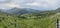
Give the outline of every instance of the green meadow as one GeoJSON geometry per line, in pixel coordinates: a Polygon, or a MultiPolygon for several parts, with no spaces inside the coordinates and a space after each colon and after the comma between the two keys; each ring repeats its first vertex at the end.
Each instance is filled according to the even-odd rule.
{"type": "Polygon", "coordinates": [[[42,15],[38,14],[40,15],[36,14],[35,15],[33,14],[26,14],[18,15],[14,15],[8,14],[0,13],[0,28],[56,28],[56,22],[57,20],[60,16],[59,14],[53,14],[51,13],[47,14],[47,13],[42,15]]]}

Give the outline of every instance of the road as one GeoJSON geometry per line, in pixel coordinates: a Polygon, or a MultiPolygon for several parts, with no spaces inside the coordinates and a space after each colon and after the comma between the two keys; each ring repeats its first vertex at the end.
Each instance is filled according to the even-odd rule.
{"type": "MultiPolygon", "coordinates": [[[[60,28],[60,18],[59,16],[56,24],[56,28],[60,28]]],[[[60,13],[57,13],[49,18],[53,19],[57,16],[60,15],[60,13]]]]}
{"type": "MultiPolygon", "coordinates": [[[[56,28],[60,28],[60,17],[57,19],[57,23],[56,28]]],[[[57,14],[52,17],[52,18],[60,14],[60,13],[57,13],[57,14]]]]}
{"type": "Polygon", "coordinates": [[[60,28],[60,20],[59,22],[59,28],[60,28]]]}

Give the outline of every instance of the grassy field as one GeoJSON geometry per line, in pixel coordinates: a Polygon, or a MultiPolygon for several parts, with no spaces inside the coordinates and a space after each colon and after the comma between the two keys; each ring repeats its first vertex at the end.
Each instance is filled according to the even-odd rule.
{"type": "Polygon", "coordinates": [[[37,16],[31,16],[31,15],[23,15],[21,17],[18,16],[18,17],[17,16],[12,16],[12,15],[5,15],[5,14],[0,14],[0,28],[56,28],[56,21],[60,17],[60,15],[57,15],[55,14],[55,15],[51,15],[51,16],[44,16],[44,17],[40,16],[37,17],[37,16]],[[25,16],[24,18],[23,16],[25,16]],[[56,15],[56,16],[55,16],[56,15]],[[53,17],[52,16],[53,16],[53,17]],[[52,17],[52,18],[51,18],[52,17]]]}

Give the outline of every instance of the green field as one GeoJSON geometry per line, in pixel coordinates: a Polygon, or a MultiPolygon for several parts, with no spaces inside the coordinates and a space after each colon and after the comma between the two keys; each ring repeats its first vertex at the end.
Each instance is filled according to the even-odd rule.
{"type": "Polygon", "coordinates": [[[50,15],[51,14],[44,16],[38,16],[30,14],[26,14],[15,16],[16,15],[4,14],[0,14],[0,28],[56,28],[56,20],[60,17],[59,13],[58,15],[54,14],[50,15]]]}

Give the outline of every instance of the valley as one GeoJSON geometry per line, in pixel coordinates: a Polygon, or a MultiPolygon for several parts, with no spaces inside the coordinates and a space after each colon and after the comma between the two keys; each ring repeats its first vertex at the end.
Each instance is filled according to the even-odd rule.
{"type": "Polygon", "coordinates": [[[29,10],[29,11],[23,9],[23,10],[21,9],[20,11],[19,9],[16,9],[17,8],[13,9],[12,11],[11,10],[7,13],[6,12],[0,12],[0,28],[56,28],[57,19],[59,19],[60,16],[60,12],[58,10],[60,10],[60,9],[54,10],[54,11],[52,10],[52,11],[37,11],[37,10],[32,10],[33,11],[29,10]],[[16,10],[15,9],[16,9],[16,10]],[[10,12],[11,11],[11,12],[10,12]]]}

